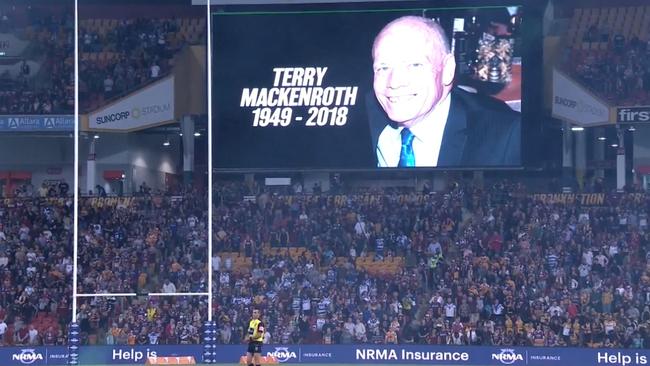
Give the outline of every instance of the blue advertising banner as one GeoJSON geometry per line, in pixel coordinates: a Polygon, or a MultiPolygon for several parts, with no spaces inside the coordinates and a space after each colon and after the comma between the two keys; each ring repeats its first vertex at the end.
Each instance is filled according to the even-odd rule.
{"type": "Polygon", "coordinates": [[[54,346],[52,347],[45,347],[46,361],[47,365],[63,365],[67,364],[68,356],[68,348],[64,346],[54,346]]]}
{"type": "MultiPolygon", "coordinates": [[[[637,350],[556,348],[512,347],[435,346],[419,345],[390,346],[382,345],[304,345],[300,346],[282,345],[265,345],[262,352],[266,356],[275,356],[280,363],[359,364],[405,364],[414,365],[418,364],[435,365],[544,365],[570,366],[581,365],[618,365],[625,366],[650,365],[650,350],[644,349],[637,350]]],[[[244,346],[217,346],[216,363],[236,363],[245,352],[244,346]]]]}
{"type": "MultiPolygon", "coordinates": [[[[13,347],[8,347],[4,348],[0,348],[0,365],[33,365],[35,366],[48,364],[46,347],[27,347],[23,348],[13,347]]],[[[64,361],[59,364],[65,364],[65,359],[64,361]]]]}
{"type": "Polygon", "coordinates": [[[193,356],[198,363],[202,362],[203,345],[150,345],[148,346],[84,346],[80,347],[80,358],[79,360],[81,365],[90,364],[113,364],[117,365],[124,364],[144,364],[148,357],[165,357],[188,356],[193,356]]]}
{"type": "Polygon", "coordinates": [[[0,132],[28,132],[61,131],[74,131],[74,116],[70,115],[5,115],[0,117],[0,132]]]}
{"type": "MultiPolygon", "coordinates": [[[[430,365],[474,365],[478,366],[499,365],[507,365],[598,366],[631,366],[650,365],[650,349],[598,349],[515,347],[510,348],[492,347],[409,345],[399,346],[371,345],[263,345],[263,356],[274,356],[280,363],[297,364],[387,364],[430,365]]],[[[198,363],[202,362],[203,345],[150,345],[148,346],[82,346],[80,350],[80,364],[144,364],[148,357],[162,357],[193,356],[198,363]]],[[[0,366],[26,365],[65,365],[67,361],[67,347],[0,347],[0,366]]],[[[246,349],[245,345],[217,345],[216,363],[237,364],[241,356],[245,355],[246,349]]]]}

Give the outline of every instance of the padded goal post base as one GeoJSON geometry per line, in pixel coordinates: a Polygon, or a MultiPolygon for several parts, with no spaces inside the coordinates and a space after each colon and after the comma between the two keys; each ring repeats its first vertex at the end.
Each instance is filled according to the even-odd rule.
{"type": "Polygon", "coordinates": [[[196,363],[194,356],[171,356],[167,357],[163,356],[157,356],[155,357],[148,357],[145,365],[195,365],[196,363]]]}
{"type": "MultiPolygon", "coordinates": [[[[272,356],[262,356],[260,357],[261,361],[260,364],[263,365],[277,364],[279,363],[276,357],[272,356]]],[[[240,361],[239,363],[245,365],[247,364],[246,359],[247,356],[241,356],[240,361]]]]}

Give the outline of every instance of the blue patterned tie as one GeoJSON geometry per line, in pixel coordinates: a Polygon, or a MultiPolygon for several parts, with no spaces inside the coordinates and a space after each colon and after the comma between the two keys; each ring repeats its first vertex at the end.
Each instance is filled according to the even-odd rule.
{"type": "Polygon", "coordinates": [[[415,167],[415,158],[412,143],[415,136],[412,133],[408,128],[404,128],[401,132],[401,138],[402,142],[398,167],[415,167]]]}

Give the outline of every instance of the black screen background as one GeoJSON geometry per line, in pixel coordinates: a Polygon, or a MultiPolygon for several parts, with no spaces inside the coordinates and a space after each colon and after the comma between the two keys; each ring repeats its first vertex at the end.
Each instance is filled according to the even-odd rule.
{"type": "MultiPolygon", "coordinates": [[[[372,69],[371,48],[374,38],[384,25],[399,16],[422,14],[419,10],[386,11],[258,13],[250,12],[213,14],[212,31],[213,109],[213,158],[215,170],[277,169],[282,170],[307,169],[374,169],[376,165],[366,107],[366,96],[372,96],[372,69]],[[308,107],[293,107],[293,116],[302,115],[304,121],[293,121],[289,127],[253,127],[252,107],[239,107],[243,88],[273,88],[273,67],[325,67],[329,68],[322,86],[359,86],[356,104],[350,107],[346,126],[305,127],[305,122],[308,117],[308,107]]],[[[443,24],[451,24],[453,17],[470,15],[473,9],[444,9],[433,12],[428,10],[427,16],[440,14],[443,24]]]]}

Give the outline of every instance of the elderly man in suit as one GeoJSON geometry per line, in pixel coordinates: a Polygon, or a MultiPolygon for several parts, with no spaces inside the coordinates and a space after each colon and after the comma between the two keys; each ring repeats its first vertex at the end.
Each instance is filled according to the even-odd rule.
{"type": "Polygon", "coordinates": [[[405,16],[392,21],[381,30],[375,39],[372,50],[374,79],[373,83],[374,95],[381,108],[368,109],[378,167],[460,167],[515,166],[520,165],[521,119],[519,114],[497,99],[468,92],[454,86],[456,63],[444,30],[433,20],[415,16],[405,16]]]}

